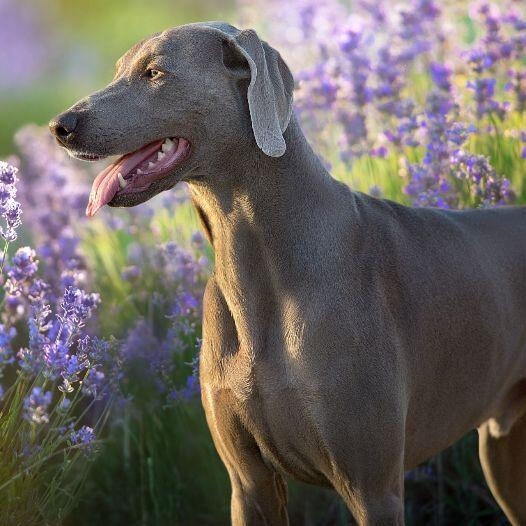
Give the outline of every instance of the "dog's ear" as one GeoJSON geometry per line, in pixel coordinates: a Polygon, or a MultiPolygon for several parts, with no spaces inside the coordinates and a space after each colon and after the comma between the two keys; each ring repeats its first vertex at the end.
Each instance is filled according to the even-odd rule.
{"type": "Polygon", "coordinates": [[[230,36],[223,44],[223,63],[235,74],[241,77],[247,70],[247,62],[250,81],[247,94],[248,103],[252,127],[256,142],[260,149],[267,155],[273,157],[280,157],[285,153],[286,147],[283,135],[290,121],[292,110],[292,94],[294,86],[293,76],[278,52],[265,42],[261,41],[254,30],[243,30],[234,36],[230,36]]]}

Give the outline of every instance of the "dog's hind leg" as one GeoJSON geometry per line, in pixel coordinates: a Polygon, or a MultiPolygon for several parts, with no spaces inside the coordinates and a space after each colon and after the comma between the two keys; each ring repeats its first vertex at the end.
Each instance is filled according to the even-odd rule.
{"type": "Polygon", "coordinates": [[[505,429],[499,431],[494,421],[490,420],[479,427],[479,454],[484,474],[490,490],[508,518],[513,525],[526,525],[526,414],[522,414],[513,424],[509,430],[505,429]],[[507,431],[506,435],[501,433],[507,431]]]}

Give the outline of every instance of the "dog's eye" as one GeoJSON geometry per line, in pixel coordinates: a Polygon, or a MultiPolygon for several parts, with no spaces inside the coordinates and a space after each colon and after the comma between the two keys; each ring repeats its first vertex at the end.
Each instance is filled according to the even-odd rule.
{"type": "Polygon", "coordinates": [[[154,79],[160,77],[162,74],[162,72],[158,70],[150,68],[146,71],[146,76],[150,79],[154,79]]]}

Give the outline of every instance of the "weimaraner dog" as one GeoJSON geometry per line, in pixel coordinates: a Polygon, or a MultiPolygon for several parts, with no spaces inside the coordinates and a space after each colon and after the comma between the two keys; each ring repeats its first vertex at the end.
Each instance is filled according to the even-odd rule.
{"type": "Polygon", "coordinates": [[[123,155],[95,179],[86,214],[93,215],[101,206],[134,206],[183,180],[189,184],[193,202],[216,256],[216,265],[205,291],[200,375],[203,404],[215,445],[229,473],[232,486],[231,514],[234,525],[287,525],[285,474],[313,484],[330,486],[339,493],[360,525],[404,524],[404,472],[446,448],[470,430],[479,428],[481,461],[490,489],[512,523],[526,525],[526,209],[513,207],[465,211],[414,209],[352,191],[331,177],[306,141],[292,109],[293,77],[280,55],[252,30],[240,30],[221,22],[187,24],[159,33],[135,45],[117,63],[116,77],[108,86],[80,101],[49,124],[56,138],[73,156],[88,160],[123,155]]]}

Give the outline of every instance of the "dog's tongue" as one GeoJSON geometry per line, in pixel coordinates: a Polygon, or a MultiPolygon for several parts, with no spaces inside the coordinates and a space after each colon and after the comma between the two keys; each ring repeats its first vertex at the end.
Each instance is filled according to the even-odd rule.
{"type": "Polygon", "coordinates": [[[164,140],[161,140],[150,144],[138,150],[125,155],[99,173],[93,182],[86,211],[86,215],[91,217],[103,206],[111,201],[120,188],[118,176],[119,172],[124,179],[138,165],[153,154],[158,151],[164,140]]]}

